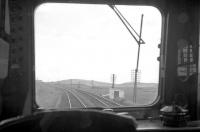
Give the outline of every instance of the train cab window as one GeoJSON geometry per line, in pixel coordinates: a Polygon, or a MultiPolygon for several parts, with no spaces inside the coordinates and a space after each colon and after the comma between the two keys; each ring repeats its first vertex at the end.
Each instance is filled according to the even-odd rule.
{"type": "Polygon", "coordinates": [[[162,21],[161,14],[157,8],[150,6],[113,5],[84,4],[58,3],[46,3],[39,6],[35,9],[34,19],[35,41],[35,94],[37,104],[42,108],[49,109],[64,109],[88,107],[101,107],[105,108],[122,107],[133,107],[149,105],[155,102],[159,94],[159,62],[157,59],[160,54],[160,50],[157,45],[161,43],[161,25],[162,21]]]}

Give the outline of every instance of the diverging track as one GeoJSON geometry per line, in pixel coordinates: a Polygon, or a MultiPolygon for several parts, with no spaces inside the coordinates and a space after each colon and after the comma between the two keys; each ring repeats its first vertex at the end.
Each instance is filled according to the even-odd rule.
{"type": "Polygon", "coordinates": [[[75,89],[76,91],[82,94],[82,95],[87,97],[90,98],[91,101],[96,102],[95,104],[97,105],[94,107],[104,107],[108,108],[117,107],[121,107],[122,105],[109,99],[103,97],[89,92],[84,91],[79,89],[75,89]]]}
{"type": "Polygon", "coordinates": [[[73,92],[70,90],[66,90],[66,94],[68,101],[69,106],[67,106],[71,109],[72,108],[86,108],[87,107],[85,103],[73,92]]]}
{"type": "Polygon", "coordinates": [[[61,89],[66,93],[63,93],[67,96],[66,100],[68,105],[66,107],[71,109],[72,108],[81,108],[94,107],[98,107],[109,108],[118,107],[122,106],[122,105],[109,99],[103,97],[95,94],[78,89],[64,88],[61,89]]]}

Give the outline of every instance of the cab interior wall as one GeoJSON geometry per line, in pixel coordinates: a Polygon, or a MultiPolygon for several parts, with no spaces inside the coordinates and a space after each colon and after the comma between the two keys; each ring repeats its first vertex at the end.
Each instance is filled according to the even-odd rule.
{"type": "Polygon", "coordinates": [[[148,117],[159,118],[159,111],[162,106],[170,104],[174,101],[175,94],[185,94],[188,101],[188,107],[192,120],[196,120],[198,111],[197,108],[199,94],[198,91],[198,71],[185,81],[180,80],[180,78],[177,74],[177,67],[178,41],[183,39],[188,41],[194,48],[195,63],[198,68],[198,56],[199,48],[198,50],[199,40],[199,1],[197,0],[147,0],[118,0],[114,1],[112,0],[106,1],[98,0],[94,1],[90,0],[73,0],[69,1],[61,0],[36,0],[32,1],[22,0],[9,0],[10,33],[6,36],[0,36],[10,43],[10,54],[8,72],[8,76],[5,78],[0,80],[2,83],[0,91],[2,100],[0,117],[1,120],[8,118],[31,113],[37,110],[35,102],[34,89],[34,82],[35,78],[34,67],[34,11],[37,6],[45,2],[81,3],[104,4],[122,4],[155,6],[161,11],[163,19],[162,36],[162,43],[165,53],[164,52],[165,59],[161,61],[165,64],[163,69],[164,74],[160,78],[160,93],[160,100],[155,104],[151,106],[134,108],[130,107],[126,108],[113,109],[117,112],[127,112],[139,119],[147,119],[148,117]],[[186,15],[187,19],[187,22],[181,23],[182,14],[186,15]]]}

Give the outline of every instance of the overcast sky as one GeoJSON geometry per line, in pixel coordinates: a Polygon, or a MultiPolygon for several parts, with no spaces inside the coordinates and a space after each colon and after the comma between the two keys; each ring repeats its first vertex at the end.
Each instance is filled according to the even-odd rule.
{"type": "MultiPolygon", "coordinates": [[[[135,69],[136,65],[137,51],[137,44],[125,27],[110,7],[106,5],[67,4],[44,4],[35,9],[35,49],[36,71],[36,78],[45,81],[52,81],[72,79],[81,79],[111,82],[111,74],[116,74],[116,83],[131,82],[131,70],[135,69]]],[[[144,14],[143,31],[142,38],[147,43],[141,46],[141,50],[139,68],[141,72],[140,82],[151,82],[158,83],[159,62],[156,60],[159,55],[159,50],[157,47],[160,42],[161,36],[161,14],[156,8],[143,6],[123,6],[121,5],[117,7],[139,34],[141,14],[144,14]]]]}

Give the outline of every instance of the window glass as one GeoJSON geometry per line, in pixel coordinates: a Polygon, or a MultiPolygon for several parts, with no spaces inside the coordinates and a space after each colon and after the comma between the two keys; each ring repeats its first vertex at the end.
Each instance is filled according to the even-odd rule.
{"type": "Polygon", "coordinates": [[[36,99],[38,106],[48,109],[63,109],[85,107],[119,107],[148,105],[154,102],[158,94],[159,66],[159,62],[156,57],[159,57],[160,51],[158,47],[161,37],[161,14],[155,7],[147,6],[138,6],[118,5],[112,6],[87,4],[47,3],[39,6],[35,11],[35,47],[36,99]],[[141,38],[145,43],[140,45],[140,49],[137,74],[135,76],[138,54],[138,45],[140,30],[142,13],[143,15],[142,33],[141,38]],[[133,29],[126,23],[127,20],[133,29]],[[120,13],[124,16],[119,18],[120,13]],[[116,13],[116,9],[121,12],[116,13]],[[126,26],[122,23],[125,22],[126,26]],[[136,37],[134,38],[131,33],[136,37]],[[123,22],[119,19],[123,19],[123,22]]]}

